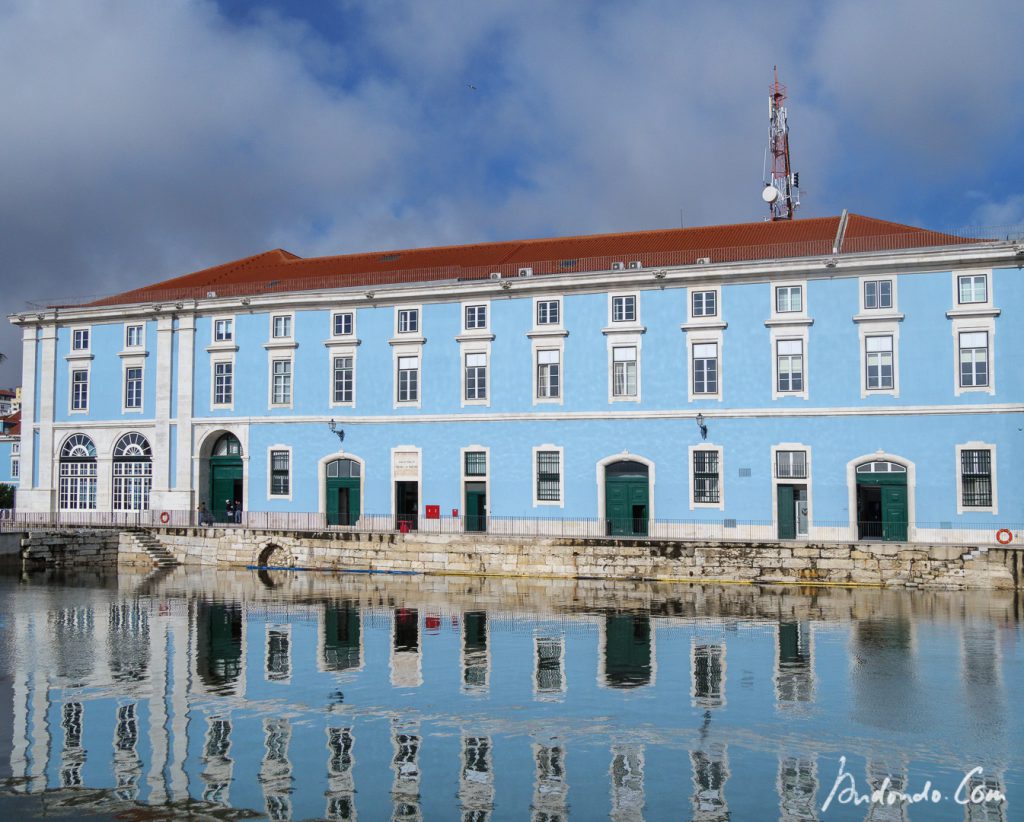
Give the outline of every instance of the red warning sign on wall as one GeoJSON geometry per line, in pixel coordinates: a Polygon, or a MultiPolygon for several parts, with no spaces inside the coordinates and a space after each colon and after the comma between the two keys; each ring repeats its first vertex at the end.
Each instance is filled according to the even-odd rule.
{"type": "Polygon", "coordinates": [[[440,509],[439,505],[425,505],[426,519],[440,519],[440,509]]]}

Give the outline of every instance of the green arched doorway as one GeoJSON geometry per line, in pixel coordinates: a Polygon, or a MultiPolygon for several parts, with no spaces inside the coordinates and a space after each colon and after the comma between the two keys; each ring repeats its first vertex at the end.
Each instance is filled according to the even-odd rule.
{"type": "Polygon", "coordinates": [[[856,469],[856,496],[858,531],[858,539],[881,539],[885,541],[906,541],[908,536],[908,493],[907,470],[905,466],[886,460],[878,459],[859,464],[856,469]]]}
{"type": "Polygon", "coordinates": [[[606,530],[609,535],[621,535],[632,536],[648,534],[649,506],[649,470],[647,465],[634,460],[620,460],[605,465],[605,508],[606,530]]]}
{"type": "Polygon", "coordinates": [[[339,458],[328,463],[326,469],[326,512],[328,525],[355,525],[361,513],[361,464],[355,460],[344,458],[339,458]]]}
{"type": "Polygon", "coordinates": [[[233,504],[243,502],[243,470],[242,449],[239,441],[233,434],[225,433],[214,444],[209,461],[210,494],[209,499],[209,509],[215,521],[224,522],[229,520],[227,513],[227,505],[229,501],[233,504]]]}

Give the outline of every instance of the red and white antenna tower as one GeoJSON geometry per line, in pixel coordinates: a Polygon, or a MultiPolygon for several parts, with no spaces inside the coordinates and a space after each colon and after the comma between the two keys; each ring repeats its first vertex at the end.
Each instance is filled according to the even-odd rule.
{"type": "Polygon", "coordinates": [[[791,171],[787,111],[784,105],[786,98],[786,87],[778,82],[777,66],[774,71],[774,83],[770,90],[769,111],[770,119],[769,142],[765,161],[764,187],[762,193],[762,198],[769,208],[771,220],[793,220],[795,210],[799,205],[799,174],[791,171]],[[772,154],[771,179],[767,177],[767,152],[772,154]]]}

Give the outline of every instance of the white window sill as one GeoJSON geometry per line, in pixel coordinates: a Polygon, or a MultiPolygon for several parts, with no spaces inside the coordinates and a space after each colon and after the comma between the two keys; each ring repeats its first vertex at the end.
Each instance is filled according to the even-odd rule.
{"type": "Polygon", "coordinates": [[[147,350],[140,348],[131,348],[122,350],[117,355],[122,358],[139,357],[141,358],[148,357],[149,353],[147,350]]]}
{"type": "Polygon", "coordinates": [[[727,322],[714,318],[704,319],[691,320],[681,325],[680,329],[685,332],[690,331],[715,330],[725,330],[728,326],[727,322]]]}
{"type": "Polygon", "coordinates": [[[336,347],[355,347],[361,345],[361,340],[353,336],[338,336],[323,341],[323,345],[329,348],[336,347]]]}
{"type": "Polygon", "coordinates": [[[454,339],[459,343],[485,341],[493,341],[496,337],[493,333],[487,330],[482,330],[478,331],[464,331],[454,339]]]}
{"type": "Polygon", "coordinates": [[[406,344],[415,345],[422,345],[426,343],[426,338],[420,335],[408,334],[410,335],[399,335],[388,340],[389,345],[393,346],[406,344]]]}
{"type": "Polygon", "coordinates": [[[526,333],[527,338],[560,337],[567,337],[570,332],[559,326],[551,326],[550,328],[546,327],[536,327],[526,333]]]}
{"type": "Polygon", "coordinates": [[[74,360],[90,360],[94,359],[94,355],[89,351],[73,351],[65,355],[65,359],[69,361],[74,360]]]}
{"type": "Polygon", "coordinates": [[[905,314],[886,310],[879,310],[877,311],[866,311],[858,314],[853,317],[853,322],[858,323],[878,321],[899,322],[904,320],[905,314]]]}
{"type": "Polygon", "coordinates": [[[789,316],[782,314],[764,321],[765,327],[790,326],[809,326],[813,325],[813,319],[805,315],[795,314],[789,316]]]}
{"type": "Polygon", "coordinates": [[[646,326],[638,323],[628,323],[624,322],[602,328],[602,334],[606,335],[615,334],[642,334],[646,332],[646,326]]]}
{"type": "Polygon", "coordinates": [[[292,339],[283,339],[279,340],[272,340],[263,344],[263,347],[268,350],[281,349],[295,349],[298,347],[298,343],[292,339]]]}
{"type": "Polygon", "coordinates": [[[967,306],[949,310],[946,314],[947,319],[985,317],[998,317],[1001,313],[1001,309],[995,308],[989,305],[979,304],[975,307],[967,306]]]}
{"type": "Polygon", "coordinates": [[[234,341],[226,341],[224,342],[218,342],[207,346],[205,350],[209,353],[236,352],[240,349],[234,341]]]}

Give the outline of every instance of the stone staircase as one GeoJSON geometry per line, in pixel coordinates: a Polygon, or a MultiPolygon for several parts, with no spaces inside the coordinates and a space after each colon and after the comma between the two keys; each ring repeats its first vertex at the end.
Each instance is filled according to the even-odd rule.
{"type": "Polygon", "coordinates": [[[168,550],[150,532],[142,530],[132,532],[131,538],[137,548],[151,557],[157,569],[171,569],[181,565],[168,550]]]}
{"type": "Polygon", "coordinates": [[[960,559],[964,562],[976,559],[988,553],[989,549],[986,545],[986,547],[977,547],[963,554],[960,559]]]}

